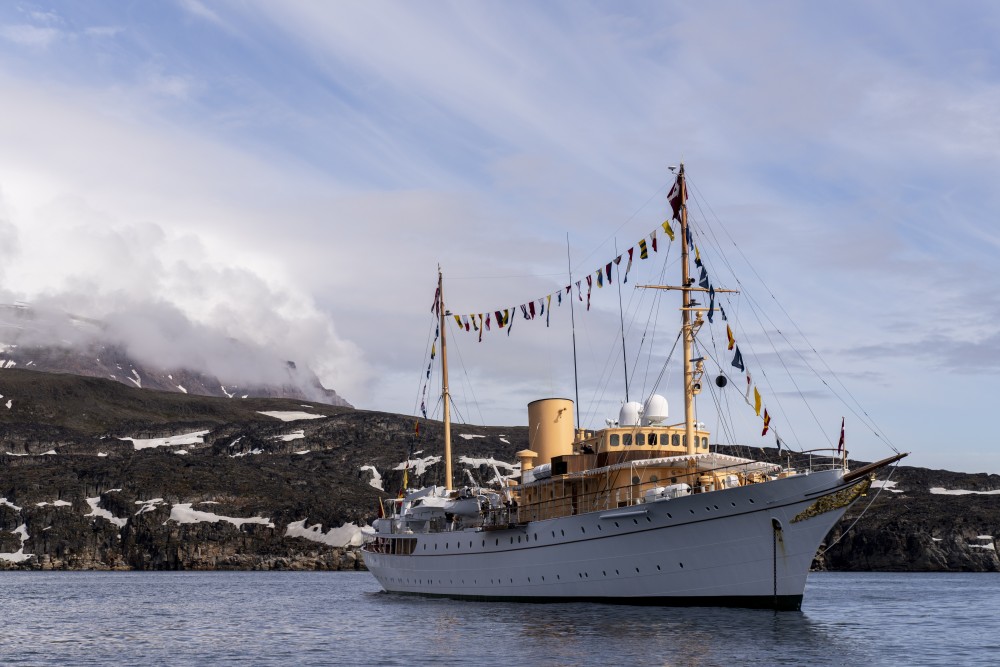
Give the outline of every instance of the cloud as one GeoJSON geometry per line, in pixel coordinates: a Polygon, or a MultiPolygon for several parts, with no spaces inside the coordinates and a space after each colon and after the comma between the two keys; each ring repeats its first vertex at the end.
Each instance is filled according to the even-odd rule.
{"type": "Polygon", "coordinates": [[[50,27],[41,27],[29,24],[10,24],[0,26],[0,37],[22,46],[39,49],[45,49],[61,36],[61,30],[50,27]]]}

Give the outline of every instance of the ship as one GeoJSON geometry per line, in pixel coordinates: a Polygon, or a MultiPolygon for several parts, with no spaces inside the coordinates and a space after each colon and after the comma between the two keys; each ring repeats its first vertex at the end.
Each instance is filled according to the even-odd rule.
{"type": "Polygon", "coordinates": [[[576,602],[672,606],[712,606],[800,610],[808,574],[819,547],[850,506],[866,494],[878,470],[907,456],[901,453],[849,470],[846,446],[811,449],[793,465],[732,455],[709,445],[710,434],[696,418],[695,405],[705,371],[703,358],[694,356],[695,341],[707,310],[699,302],[710,289],[691,277],[685,170],[680,164],[670,196],[681,237],[680,285],[642,285],[680,292],[684,420],[670,425],[666,399],[657,394],[622,405],[618,418],[600,429],[583,429],[574,423],[574,402],[566,398],[544,398],[528,404],[528,449],[517,452],[521,474],[496,489],[472,484],[455,488],[451,455],[451,432],[443,277],[439,266],[434,312],[439,316],[442,383],[444,484],[404,492],[384,502],[362,549],[366,566],[386,592],[479,601],[576,602]]]}

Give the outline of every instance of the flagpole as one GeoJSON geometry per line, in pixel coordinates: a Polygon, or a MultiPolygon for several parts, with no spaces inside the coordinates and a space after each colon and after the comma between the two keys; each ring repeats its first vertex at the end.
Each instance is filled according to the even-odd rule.
{"type": "MultiPolygon", "coordinates": [[[[628,375],[627,360],[623,319],[623,311],[621,291],[621,284],[620,263],[616,265],[616,272],[618,275],[618,290],[620,313],[620,320],[623,358],[623,362],[625,381],[625,394],[626,402],[629,402],[629,394],[628,375]]],[[[616,257],[619,257],[617,250],[617,242],[616,238],[614,244],[616,257]]]]}
{"type": "Polygon", "coordinates": [[[576,409],[574,410],[576,417],[576,430],[580,431],[580,408],[579,399],[578,376],[577,353],[575,333],[575,312],[572,294],[572,272],[569,236],[567,231],[567,254],[570,294],[572,333],[574,372],[574,378],[576,409]]]}

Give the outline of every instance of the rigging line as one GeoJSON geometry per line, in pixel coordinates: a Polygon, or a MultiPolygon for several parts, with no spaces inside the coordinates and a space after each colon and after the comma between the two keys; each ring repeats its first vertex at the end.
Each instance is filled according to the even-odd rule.
{"type": "MultiPolygon", "coordinates": [[[[470,378],[469,377],[467,368],[464,363],[464,359],[457,341],[459,337],[454,335],[450,337],[452,341],[451,347],[457,351],[460,365],[462,366],[464,380],[469,393],[472,397],[472,403],[475,407],[476,411],[479,415],[481,424],[485,424],[474,389],[470,378]]],[[[452,405],[458,407],[456,402],[453,398],[452,405]]]]}
{"type": "MultiPolygon", "coordinates": [[[[665,296],[657,290],[653,290],[654,294],[651,297],[654,306],[650,309],[650,315],[647,319],[646,330],[647,332],[652,322],[652,331],[650,335],[647,358],[646,370],[643,379],[643,397],[647,396],[645,389],[649,374],[649,367],[651,363],[655,341],[655,336],[659,319],[659,312],[665,296]]],[[[669,262],[669,255],[671,247],[668,245],[665,251],[664,260],[659,273],[658,283],[663,284],[669,262]]]]}
{"type": "MultiPolygon", "coordinates": [[[[791,323],[801,338],[823,364],[827,370],[867,419],[867,423],[839,395],[807,361],[803,359],[810,369],[834,394],[847,407],[881,440],[895,452],[899,453],[896,447],[892,444],[884,430],[878,425],[836,373],[825,359],[815,348],[795,321],[787,312],[770,289],[728,232],[706,199],[705,204],[715,219],[719,221],[720,225],[732,244],[775,303],[779,309],[791,323]]],[[[698,189],[694,186],[699,195],[696,204],[700,208],[699,202],[702,198],[698,189]]]]}
{"type": "MultiPolygon", "coordinates": [[[[798,384],[784,360],[783,356],[779,354],[777,348],[768,331],[761,320],[761,313],[768,322],[794,351],[794,347],[782,333],[780,329],[767,315],[748,291],[745,296],[753,314],[764,335],[782,366],[786,374],[796,390],[796,391],[817,424],[821,433],[829,437],[813,410],[811,405],[806,399],[798,384]]],[[[785,415],[790,414],[785,412],[781,401],[773,387],[770,384],[770,380],[763,365],[759,363],[759,359],[756,354],[753,348],[749,348],[763,375],[768,381],[768,386],[774,396],[775,400],[778,404],[779,408],[785,415]]],[[[802,443],[790,422],[789,426],[793,436],[801,448],[802,443]]],[[[732,272],[732,267],[728,263],[724,256],[720,251],[719,255],[723,257],[725,262],[732,272]]],[[[746,331],[740,327],[741,331],[746,331]]],[[[698,237],[702,236],[699,232],[698,237]]]]}
{"type": "Polygon", "coordinates": [[[679,331],[670,352],[661,368],[659,375],[651,390],[651,394],[656,392],[662,379],[664,374],[668,369],[669,364],[676,349],[678,343],[681,339],[683,332],[679,331]]]}
{"type": "Polygon", "coordinates": [[[886,485],[885,483],[890,481],[893,475],[899,466],[898,460],[892,467],[883,483],[879,488],[879,490],[871,499],[864,509],[854,521],[842,532],[838,538],[819,553],[819,555],[824,555],[844,537],[860,520],[885,489],[886,485]]]}
{"type": "MultiPolygon", "coordinates": [[[[761,322],[757,309],[754,305],[752,298],[748,296],[748,302],[751,311],[760,326],[767,341],[789,379],[816,423],[820,432],[829,439],[829,433],[824,429],[822,424],[803,394],[783,357],[778,351],[771,336],[761,322]]],[[[782,417],[791,414],[785,410],[778,394],[771,382],[764,366],[760,361],[754,346],[748,346],[748,350],[766,381],[767,386],[777,403],[782,417]]],[[[788,424],[794,438],[801,448],[802,444],[790,420],[788,424]]]]}
{"type": "MultiPolygon", "coordinates": [[[[417,388],[416,393],[417,397],[414,405],[413,414],[416,415],[419,408],[419,403],[421,399],[421,384],[425,379],[429,384],[430,380],[429,376],[425,378],[426,372],[424,369],[426,368],[426,364],[420,366],[420,373],[418,377],[417,388]]],[[[423,361],[429,363],[429,346],[427,346],[425,341],[425,349],[423,361]]],[[[433,325],[428,331],[427,340],[431,340],[431,332],[433,329],[433,325]]]]}
{"type": "MultiPolygon", "coordinates": [[[[713,355],[711,351],[706,350],[704,346],[699,345],[699,354],[703,354],[713,361],[716,365],[720,365],[718,359],[713,355]]],[[[795,440],[795,442],[798,446],[800,451],[802,451],[802,444],[799,440],[797,435],[795,434],[795,430],[791,423],[792,422],[788,422],[788,427],[791,432],[792,430],[792,436],[795,440]]],[[[744,394],[740,395],[743,400],[749,407],[753,407],[753,403],[750,402],[750,398],[744,394]]],[[[784,408],[779,399],[778,404],[779,414],[785,414],[784,408]]],[[[729,378],[729,376],[720,366],[720,370],[722,374],[729,378]]],[[[767,430],[776,432],[779,430],[775,427],[771,427],[767,430]]],[[[734,438],[733,443],[739,445],[738,440],[734,438]]],[[[738,392],[739,394],[739,390],[734,390],[738,392]]],[[[732,383],[731,379],[729,383],[732,383]]],[[[748,447],[750,445],[745,445],[748,447]]],[[[723,392],[719,392],[720,394],[723,392]]],[[[735,429],[735,423],[734,426],[735,429]]]]}
{"type": "Polygon", "coordinates": [[[500,280],[530,278],[554,278],[563,275],[560,271],[559,273],[529,274],[521,274],[499,275],[492,276],[486,275],[479,275],[459,276],[449,275],[448,281],[463,280],[500,280]]]}
{"type": "Polygon", "coordinates": [[[659,187],[639,208],[620,225],[592,251],[579,262],[583,263],[590,259],[602,247],[614,238],[617,234],[620,231],[638,215],[650,202],[667,189],[667,186],[673,184],[668,182],[659,187]]]}

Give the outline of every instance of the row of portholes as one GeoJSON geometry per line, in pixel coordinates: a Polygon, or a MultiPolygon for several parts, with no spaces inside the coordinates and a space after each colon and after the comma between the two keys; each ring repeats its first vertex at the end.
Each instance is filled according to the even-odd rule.
{"type": "MultiPolygon", "coordinates": [[[[705,510],[709,512],[720,509],[718,505],[705,506],[705,510]]],[[[510,536],[509,541],[510,546],[515,544],[515,536],[510,536]]],[[[516,536],[517,544],[522,544],[522,536],[516,536]]],[[[538,533],[533,533],[532,537],[536,543],[538,540],[538,533]]],[[[565,530],[561,528],[559,532],[561,537],[565,537],[565,530]]],[[[615,528],[621,528],[619,521],[614,521],[615,528]]],[[[638,525],[640,521],[636,518],[632,519],[634,525],[638,525]]],[[[446,542],[445,546],[445,550],[450,550],[450,542],[446,542]]],[[[585,526],[580,526],[581,533],[586,534],[585,526]]],[[[482,548],[486,549],[486,540],[484,539],[481,544],[482,548]]],[[[755,504],[754,498],[748,498],[749,504],[755,504]]],[[[523,541],[530,543],[531,541],[526,534],[523,541]]],[[[652,519],[647,515],[645,518],[648,523],[652,523],[652,519]]],[[[428,550],[428,543],[423,543],[423,550],[428,550]]],[[[668,519],[673,519],[672,514],[668,512],[666,515],[668,519]]],[[[695,515],[695,510],[691,507],[688,512],[695,515]]],[[[495,546],[499,546],[499,538],[495,538],[495,546]]],[[[456,542],[456,550],[461,548],[460,542],[456,542]]],[[[552,537],[556,538],[556,533],[553,529],[551,532],[552,537]]],[[[731,507],[737,507],[736,502],[731,501],[731,507]]],[[[603,527],[598,523],[598,530],[603,532],[603,527]]],[[[472,548],[473,542],[469,540],[469,548],[472,548]]],[[[434,550],[438,550],[438,544],[434,544],[434,550]]]]}
{"type": "MultiPolygon", "coordinates": [[[[415,580],[390,577],[389,582],[394,583],[413,585],[434,585],[435,581],[431,579],[426,580],[420,579],[415,580]]],[[[514,584],[514,579],[510,578],[506,581],[500,578],[495,579],[490,579],[490,584],[495,585],[514,584]]],[[[579,572],[577,576],[581,579],[589,579],[589,572],[579,572]]],[[[615,568],[614,572],[615,576],[621,576],[620,570],[615,568]]],[[[640,567],[635,567],[635,574],[641,574],[640,567]]],[[[445,581],[440,579],[435,583],[438,585],[443,585],[445,581]]],[[[543,582],[546,582],[546,577],[542,574],[539,579],[543,582]]],[[[602,576],[608,577],[607,570],[602,570],[602,576]]],[[[680,569],[684,569],[683,561],[678,563],[680,569]]],[[[662,571],[661,565],[656,565],[656,571],[662,571]]],[[[555,579],[561,582],[561,575],[557,574],[555,579]]],[[[465,580],[461,579],[459,584],[465,586],[465,580]]],[[[449,580],[449,585],[454,585],[454,580],[449,580]]],[[[478,585],[478,580],[474,580],[472,585],[478,585]]],[[[527,579],[527,583],[531,583],[530,575],[527,579]]]]}

